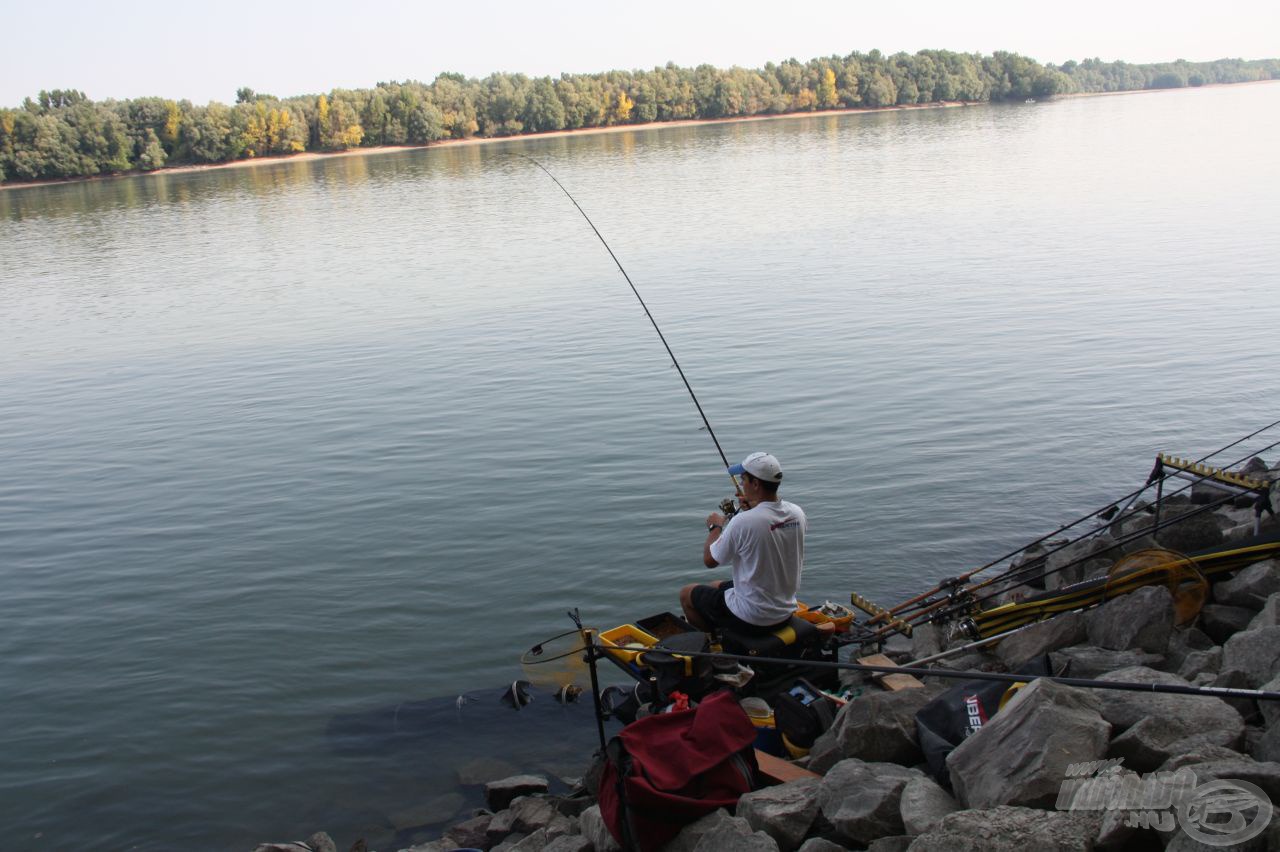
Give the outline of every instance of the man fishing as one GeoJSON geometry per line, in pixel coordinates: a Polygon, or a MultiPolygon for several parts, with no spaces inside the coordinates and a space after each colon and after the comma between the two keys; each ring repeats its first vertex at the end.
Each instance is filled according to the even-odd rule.
{"type": "Polygon", "coordinates": [[[783,472],[776,457],[757,451],[727,471],[741,477],[741,504],[744,508],[727,523],[721,513],[711,513],[707,519],[708,534],[703,547],[703,563],[710,568],[728,564],[731,568],[731,580],[704,584],[690,584],[681,589],[680,602],[687,621],[707,632],[723,627],[750,634],[765,634],[788,622],[796,608],[796,596],[802,571],[807,520],[800,507],[779,498],[778,491],[783,472]]]}

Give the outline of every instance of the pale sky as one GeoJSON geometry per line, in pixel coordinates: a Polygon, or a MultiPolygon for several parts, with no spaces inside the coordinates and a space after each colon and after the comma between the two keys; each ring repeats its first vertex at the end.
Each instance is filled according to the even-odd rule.
{"type": "Polygon", "coordinates": [[[444,70],[480,77],[495,71],[523,72],[533,76],[653,67],[664,64],[760,67],[767,62],[881,49],[885,53],[936,48],[967,52],[1015,51],[1046,63],[1093,57],[1140,62],[1280,57],[1280,4],[1273,0],[1210,4],[1180,0],[1077,0],[1064,4],[999,1],[916,0],[908,4],[848,0],[672,2],[668,0],[541,0],[431,3],[390,0],[370,3],[276,0],[247,4],[197,4],[132,0],[65,0],[49,6],[28,0],[0,0],[4,47],[0,54],[0,106],[13,106],[42,89],[75,88],[96,100],[154,95],[203,103],[214,100],[231,103],[239,86],[281,96],[370,87],[380,81],[415,79],[428,82],[444,70]]]}

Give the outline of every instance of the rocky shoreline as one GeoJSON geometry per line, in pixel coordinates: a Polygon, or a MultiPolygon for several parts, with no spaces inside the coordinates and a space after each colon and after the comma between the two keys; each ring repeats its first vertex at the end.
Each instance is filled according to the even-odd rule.
{"type": "MultiPolygon", "coordinates": [[[[825,852],[852,848],[892,852],[1166,849],[1280,849],[1280,819],[1241,841],[1196,838],[1196,810],[1151,790],[1198,790],[1218,780],[1245,782],[1278,804],[1280,795],[1280,702],[1088,688],[1032,681],[948,755],[942,784],[929,775],[917,728],[916,712],[958,681],[927,677],[923,688],[884,692],[859,672],[841,672],[845,682],[863,686],[798,765],[817,774],[742,795],[733,814],[719,810],[686,827],[663,849],[675,852],[738,850],[825,852]]],[[[1216,582],[1193,625],[1176,627],[1175,597],[1163,586],[1147,586],[1086,611],[1068,612],[1021,630],[996,644],[938,661],[936,668],[1008,672],[1047,653],[1054,674],[1107,681],[1280,691],[1280,560],[1264,560],[1216,582]]],[[[445,830],[440,839],[410,847],[406,852],[442,852],[459,848],[517,852],[609,852],[620,849],[606,827],[594,796],[598,763],[571,795],[550,795],[546,778],[521,774],[485,784],[487,808],[445,830]]],[[[1104,554],[1109,538],[1125,537],[1138,520],[1121,520],[1104,533],[1047,557],[1048,566],[1071,566],[1047,578],[1051,587],[1106,573],[1119,557],[1154,545],[1188,553],[1245,539],[1255,530],[1253,509],[1229,506],[1200,514],[1159,533],[1159,544],[1145,537],[1104,554]]],[[[896,663],[919,659],[966,642],[927,627],[884,649],[896,663]]],[[[338,852],[329,836],[320,832],[305,842],[262,844],[254,852],[338,852]]],[[[1170,517],[1195,507],[1195,492],[1161,504],[1170,517]]],[[[1279,487],[1280,473],[1255,459],[1248,472],[1279,487]]],[[[1043,550],[1023,553],[1022,560],[1045,559],[1043,550]]],[[[1270,517],[1262,531],[1278,527],[1270,517]]]]}

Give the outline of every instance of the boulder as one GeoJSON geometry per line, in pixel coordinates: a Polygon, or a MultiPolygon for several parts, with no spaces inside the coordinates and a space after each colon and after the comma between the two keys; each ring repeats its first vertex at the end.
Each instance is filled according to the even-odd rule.
{"type": "MultiPolygon", "coordinates": [[[[1280,701],[1270,700],[1256,701],[1265,727],[1272,727],[1280,718],[1280,701]]],[[[1280,674],[1265,683],[1260,687],[1263,691],[1272,692],[1280,692],[1280,674]]]]}
{"type": "Polygon", "coordinates": [[[491,811],[499,811],[508,807],[512,801],[521,796],[527,796],[539,793],[546,793],[548,789],[548,782],[545,777],[530,775],[517,775],[490,782],[485,784],[485,791],[486,803],[491,811]]]}
{"type": "Polygon", "coordinates": [[[1144,718],[1113,739],[1108,750],[1108,757],[1123,759],[1125,767],[1139,771],[1146,772],[1155,770],[1171,758],[1202,746],[1230,748],[1222,745],[1223,735],[1220,731],[1181,736],[1176,728],[1171,729],[1164,719],[1144,718]]]}
{"type": "Polygon", "coordinates": [[[818,812],[818,791],[822,780],[818,778],[803,778],[783,784],[765,788],[745,794],[740,798],[735,810],[737,816],[745,819],[753,830],[763,831],[773,838],[782,852],[789,852],[798,848],[808,832],[818,812]]]}
{"type": "MultiPolygon", "coordinates": [[[[1243,720],[1235,709],[1217,697],[1099,689],[1096,693],[1101,705],[1102,716],[1113,726],[1116,739],[1144,719],[1150,720],[1135,736],[1122,742],[1122,747],[1132,747],[1137,754],[1147,745],[1166,748],[1188,737],[1205,736],[1207,742],[1231,748],[1238,745],[1243,735],[1243,720]]],[[[1190,686],[1185,680],[1175,675],[1143,667],[1131,667],[1104,675],[1098,679],[1105,681],[1190,686]]]]}
{"type": "Polygon", "coordinates": [[[487,833],[488,825],[494,816],[487,814],[482,814],[466,821],[453,825],[443,833],[443,839],[461,848],[488,848],[490,842],[487,833]]]}
{"type": "Polygon", "coordinates": [[[1251,783],[1263,790],[1273,803],[1280,801],[1280,763],[1255,761],[1248,757],[1242,755],[1234,760],[1220,760],[1190,765],[1190,769],[1195,772],[1198,783],[1202,785],[1214,780],[1239,780],[1251,783]]]}
{"type": "Polygon", "coordinates": [[[1090,645],[1077,645],[1050,653],[1051,668],[1055,672],[1065,671],[1065,676],[1083,678],[1095,678],[1110,671],[1131,666],[1141,666],[1154,667],[1165,663],[1165,657],[1137,650],[1119,651],[1097,648],[1090,645]]]}
{"type": "Polygon", "coordinates": [[[1111,548],[1116,542],[1110,535],[1103,533],[1074,543],[1046,556],[1045,588],[1054,589],[1080,581],[1084,576],[1084,563],[1095,557],[1103,558],[1109,563],[1114,562],[1119,550],[1111,548]]]}
{"type": "Polygon", "coordinates": [[[1280,726],[1273,725],[1265,730],[1259,738],[1254,742],[1249,750],[1250,754],[1257,762],[1280,762],[1280,726]]]}
{"type": "MultiPolygon", "coordinates": [[[[1209,650],[1216,646],[1214,642],[1206,633],[1195,627],[1176,628],[1171,635],[1168,647],[1165,654],[1168,669],[1174,671],[1180,668],[1187,655],[1192,652],[1209,650]]],[[[1158,667],[1147,663],[1134,663],[1140,665],[1147,665],[1154,668],[1158,667]]]]}
{"type": "Polygon", "coordinates": [[[1199,626],[1218,644],[1223,644],[1235,634],[1246,630],[1256,614],[1255,610],[1215,603],[1206,605],[1202,608],[1199,618],[1199,626]]]}
{"type": "Polygon", "coordinates": [[[846,847],[840,845],[828,839],[819,837],[814,837],[806,840],[799,850],[799,852],[846,852],[846,847]]]}
{"type": "Polygon", "coordinates": [[[913,836],[897,836],[893,837],[886,837],[877,839],[868,845],[867,852],[906,852],[914,840],[913,836]]]}
{"type": "Polygon", "coordinates": [[[1228,605],[1242,607],[1256,611],[1261,610],[1271,595],[1280,592],[1280,562],[1274,559],[1256,562],[1237,572],[1231,579],[1219,581],[1213,585],[1213,595],[1215,602],[1228,605]]]}
{"type": "Polygon", "coordinates": [[[1187,654],[1177,672],[1178,676],[1190,681],[1200,674],[1206,672],[1216,675],[1221,669],[1223,658],[1223,652],[1221,647],[1215,645],[1212,649],[1201,651],[1192,651],[1187,654]]]}
{"type": "Polygon", "coordinates": [[[1001,806],[987,810],[963,810],[950,814],[928,832],[916,838],[909,848],[910,852],[1037,852],[1087,852],[1092,846],[1092,839],[1081,832],[1081,823],[1068,813],[1021,807],[1001,806]]]}
{"type": "Polygon", "coordinates": [[[999,713],[949,753],[946,763],[957,800],[968,808],[986,808],[1006,804],[1052,807],[1069,764],[1097,760],[1105,754],[1111,728],[1099,713],[1099,700],[1086,690],[1064,686],[1048,680],[1037,680],[1020,690],[999,713]]]}
{"type": "Polygon", "coordinates": [[[1056,616],[1024,628],[1001,640],[995,650],[997,656],[1007,668],[1013,669],[1042,654],[1086,642],[1087,632],[1084,615],[1075,611],[1056,616]]]}
{"type": "Polygon", "coordinates": [[[1248,624],[1246,629],[1251,630],[1266,627],[1280,626],[1280,592],[1269,596],[1261,609],[1248,624]]]}
{"type": "Polygon", "coordinates": [[[579,818],[579,824],[581,835],[589,841],[596,852],[620,852],[621,848],[610,832],[601,813],[600,806],[596,804],[582,812],[579,818]]]}
{"type": "Polygon", "coordinates": [[[840,761],[823,778],[819,792],[819,807],[822,815],[832,827],[836,841],[863,847],[876,838],[904,834],[904,828],[900,811],[900,800],[903,789],[912,778],[921,777],[920,772],[890,763],[869,763],[855,758],[840,761]]]}
{"type": "MultiPolygon", "coordinates": [[[[704,836],[725,823],[731,823],[736,819],[722,808],[705,815],[694,822],[684,826],[678,834],[662,848],[662,852],[693,852],[704,836]]],[[[750,829],[748,825],[748,834],[750,829]]]]}
{"type": "Polygon", "coordinates": [[[912,660],[919,660],[940,653],[946,645],[946,634],[944,628],[931,623],[917,626],[913,630],[911,639],[912,645],[912,660]]]}
{"type": "MultiPolygon", "coordinates": [[[[1255,685],[1249,676],[1237,669],[1225,668],[1205,685],[1214,687],[1230,689],[1254,689],[1255,685]]],[[[1254,721],[1259,714],[1259,702],[1251,698],[1245,697],[1228,697],[1221,699],[1234,708],[1245,721],[1254,721]]]]}
{"type": "MultiPolygon", "coordinates": [[[[760,831],[753,832],[744,818],[726,816],[709,823],[698,837],[698,841],[692,848],[692,852],[719,852],[726,849],[743,850],[743,852],[778,852],[778,846],[772,838],[760,831]]],[[[670,850],[670,845],[663,850],[670,850]]]]}
{"type": "MultiPolygon", "coordinates": [[[[1156,535],[1159,546],[1182,553],[1192,553],[1218,546],[1223,543],[1224,538],[1220,522],[1210,514],[1206,513],[1185,518],[1160,530],[1156,535]]],[[[1164,523],[1173,517],[1173,513],[1163,513],[1160,522],[1164,523]]]]}
{"type": "Polygon", "coordinates": [[[854,758],[869,762],[888,762],[911,765],[924,759],[918,743],[915,715],[937,692],[926,689],[910,689],[896,692],[868,692],[849,702],[837,714],[831,729],[816,741],[811,753],[809,768],[821,774],[841,759],[854,758]]]}
{"type": "Polygon", "coordinates": [[[593,852],[594,848],[589,840],[581,835],[566,835],[552,840],[543,848],[541,852],[593,852]]]}
{"type": "Polygon", "coordinates": [[[527,839],[526,835],[519,833],[514,833],[495,845],[491,846],[490,852],[511,852],[521,843],[527,839]]]}
{"type": "Polygon", "coordinates": [[[487,834],[491,842],[499,842],[511,834],[527,835],[542,829],[550,829],[554,836],[570,833],[570,820],[560,814],[552,800],[541,797],[526,796],[519,798],[508,808],[495,814],[487,830],[487,834]]]}
{"type": "Polygon", "coordinates": [[[1174,616],[1173,598],[1165,587],[1147,586],[1113,599],[1088,613],[1086,619],[1089,643],[1097,647],[1113,650],[1126,650],[1135,649],[1162,655],[1167,649],[1173,628],[1174,616]]]}
{"type": "Polygon", "coordinates": [[[1251,688],[1256,688],[1269,681],[1280,673],[1280,627],[1267,627],[1254,630],[1246,630],[1231,637],[1224,645],[1223,667],[1240,671],[1244,674],[1251,688]]]}
{"type": "Polygon", "coordinates": [[[915,836],[925,833],[949,814],[960,809],[954,798],[928,777],[917,777],[909,780],[903,789],[899,807],[906,835],[915,836]]]}

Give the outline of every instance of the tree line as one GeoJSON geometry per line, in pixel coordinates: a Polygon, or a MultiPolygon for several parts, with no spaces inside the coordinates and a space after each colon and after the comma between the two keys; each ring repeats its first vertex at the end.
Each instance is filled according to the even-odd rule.
{"type": "Polygon", "coordinates": [[[759,69],[662,66],[649,71],[618,71],[533,78],[520,74],[496,73],[479,80],[445,72],[429,84],[415,81],[380,83],[373,88],[280,98],[240,88],[234,105],[213,102],[203,105],[154,97],[94,102],[77,90],[42,91],[15,109],[0,109],[0,182],[65,178],[187,164],[212,163],[306,151],[337,151],[361,146],[420,145],[444,139],[486,137],[686,119],[707,119],[845,108],[864,108],[952,101],[1017,101],[1063,94],[1169,88],[1280,79],[1280,59],[1136,64],[1091,59],[1055,66],[1003,51],[988,56],[932,50],[886,56],[874,50],[801,62],[793,59],[759,69]]]}

